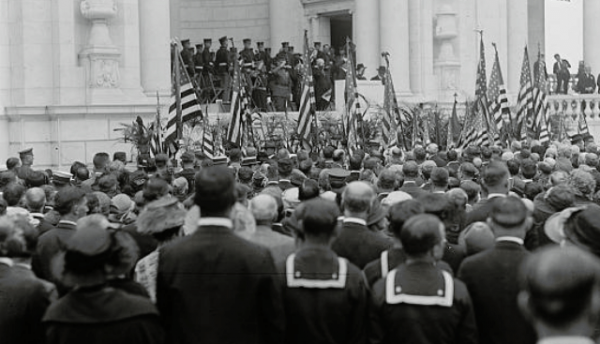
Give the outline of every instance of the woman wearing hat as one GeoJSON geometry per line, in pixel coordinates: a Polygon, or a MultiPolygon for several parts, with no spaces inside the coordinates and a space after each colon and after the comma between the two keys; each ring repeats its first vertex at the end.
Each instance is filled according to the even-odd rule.
{"type": "Polygon", "coordinates": [[[66,244],[65,251],[57,257],[54,266],[55,270],[61,277],[62,282],[72,288],[70,292],[49,307],[42,321],[46,327],[46,342],[50,344],[59,343],[109,343],[113,344],[124,343],[163,343],[164,332],[160,324],[157,310],[148,298],[128,293],[121,289],[109,286],[109,277],[119,273],[118,268],[123,261],[127,261],[127,249],[121,239],[124,233],[109,231],[109,221],[101,215],[92,215],[78,220],[78,227],[82,230],[77,230],[66,244]]]}
{"type": "Polygon", "coordinates": [[[135,277],[136,281],[145,287],[149,294],[152,301],[156,303],[156,282],[159,259],[159,250],[174,239],[181,235],[186,215],[185,210],[181,209],[176,198],[164,198],[151,203],[142,211],[137,220],[137,229],[139,233],[146,235],[150,235],[156,239],[158,243],[157,249],[139,261],[135,268],[135,277]]]}

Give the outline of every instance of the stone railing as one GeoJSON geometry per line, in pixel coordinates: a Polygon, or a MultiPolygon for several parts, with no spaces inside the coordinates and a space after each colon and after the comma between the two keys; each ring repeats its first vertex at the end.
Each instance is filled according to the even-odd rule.
{"type": "Polygon", "coordinates": [[[555,95],[557,94],[548,96],[547,100],[549,105],[549,116],[562,114],[576,119],[579,114],[584,113],[588,121],[596,121],[600,120],[600,94],[584,94],[562,95],[555,95]]]}

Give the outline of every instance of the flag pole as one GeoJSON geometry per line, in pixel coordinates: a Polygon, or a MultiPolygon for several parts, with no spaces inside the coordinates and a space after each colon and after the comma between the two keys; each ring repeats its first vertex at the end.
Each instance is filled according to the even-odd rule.
{"type": "Polygon", "coordinates": [[[177,41],[172,43],[172,48],[174,51],[174,62],[175,86],[176,108],[176,137],[177,141],[182,140],[182,119],[181,96],[180,92],[181,84],[181,77],[179,72],[181,59],[178,49],[177,41]]]}

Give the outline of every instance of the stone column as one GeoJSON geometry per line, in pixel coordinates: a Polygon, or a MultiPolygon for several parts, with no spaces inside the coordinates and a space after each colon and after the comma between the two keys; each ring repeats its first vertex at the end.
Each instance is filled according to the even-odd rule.
{"type": "Polygon", "coordinates": [[[592,74],[600,72],[600,46],[598,43],[597,35],[600,30],[600,21],[597,17],[600,12],[600,1],[596,0],[584,0],[584,17],[583,21],[584,27],[583,26],[584,44],[584,57],[585,63],[590,65],[592,69],[592,74]]]}
{"type": "MultiPolygon", "coordinates": [[[[520,74],[522,63],[524,47],[528,39],[528,5],[527,1],[519,0],[507,0],[507,27],[509,31],[507,35],[508,42],[507,57],[508,55],[507,67],[507,71],[503,73],[508,93],[515,94],[519,92],[520,82],[520,74]]],[[[534,47],[530,45],[529,50],[534,47]]]]}
{"type": "Polygon", "coordinates": [[[396,92],[402,94],[407,95],[411,95],[410,82],[409,45],[409,20],[408,16],[409,10],[409,0],[380,0],[380,50],[390,53],[390,68],[393,79],[396,92]]]}
{"type": "Polygon", "coordinates": [[[140,40],[141,83],[145,93],[150,96],[154,96],[158,90],[161,96],[170,96],[170,38],[169,31],[164,28],[169,27],[170,17],[169,1],[159,0],[140,0],[139,5],[140,40]]]}
{"type": "Polygon", "coordinates": [[[353,24],[355,28],[355,33],[356,53],[357,63],[363,63],[367,68],[367,75],[375,74],[380,63],[380,58],[379,39],[380,33],[379,24],[379,0],[355,0],[355,10],[353,13],[353,24]]]}

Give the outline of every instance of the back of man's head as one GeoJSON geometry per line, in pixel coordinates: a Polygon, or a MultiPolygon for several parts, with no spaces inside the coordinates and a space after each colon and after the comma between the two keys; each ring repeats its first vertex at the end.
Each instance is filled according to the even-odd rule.
{"type": "Polygon", "coordinates": [[[476,168],[472,163],[468,162],[463,162],[460,167],[461,177],[462,180],[471,180],[475,178],[478,172],[476,168]]]}
{"type": "Polygon", "coordinates": [[[519,161],[515,159],[511,159],[506,162],[508,170],[511,176],[513,176],[518,175],[518,174],[520,170],[520,163],[519,161]]]}
{"type": "Polygon", "coordinates": [[[334,202],[318,198],[314,198],[303,203],[303,209],[301,218],[303,231],[306,237],[323,237],[327,238],[332,236],[335,230],[337,223],[337,219],[339,216],[339,209],[334,202]]]}
{"type": "Polygon", "coordinates": [[[96,153],[93,158],[94,171],[98,172],[102,172],[108,163],[109,159],[109,155],[107,153],[101,152],[100,153],[96,153]]]}
{"type": "Polygon", "coordinates": [[[70,213],[73,207],[79,203],[85,197],[85,193],[81,189],[71,186],[67,186],[67,187],[60,189],[57,193],[55,197],[55,204],[54,209],[61,215],[65,215],[70,213]]]}
{"type": "Polygon", "coordinates": [[[469,202],[471,202],[475,201],[481,190],[481,187],[475,182],[470,180],[466,180],[461,182],[460,187],[462,189],[465,191],[468,197],[469,202]]]}
{"type": "Polygon", "coordinates": [[[449,199],[445,194],[438,194],[431,193],[420,197],[420,202],[423,204],[425,213],[433,215],[440,219],[441,222],[445,221],[450,218],[451,213],[452,209],[452,204],[449,199]]]}
{"type": "Polygon", "coordinates": [[[231,162],[239,162],[241,158],[241,150],[238,148],[232,148],[229,152],[229,157],[231,162]]]}
{"type": "Polygon", "coordinates": [[[448,172],[445,168],[437,167],[432,170],[431,174],[430,179],[435,187],[442,188],[447,188],[448,186],[449,173],[448,172]]]}
{"type": "Polygon", "coordinates": [[[394,190],[397,184],[396,175],[394,172],[389,169],[385,169],[379,174],[377,185],[380,190],[388,190],[386,191],[394,190]]]}
{"type": "Polygon", "coordinates": [[[338,163],[342,163],[344,158],[344,151],[341,149],[337,149],[336,151],[335,149],[333,156],[332,155],[333,161],[334,161],[338,163]]]}
{"type": "Polygon", "coordinates": [[[232,175],[226,167],[218,165],[203,169],[196,175],[195,185],[196,185],[195,203],[200,207],[202,216],[216,216],[223,217],[228,215],[227,213],[231,208],[235,202],[235,181],[232,175]]]}
{"type": "Polygon", "coordinates": [[[553,172],[550,177],[550,181],[553,187],[554,186],[563,185],[568,183],[569,178],[569,174],[566,171],[560,170],[553,172]]]}
{"type": "Polygon", "coordinates": [[[331,146],[327,146],[323,148],[323,157],[328,160],[332,159],[333,158],[333,154],[335,150],[335,147],[331,146]]]}
{"type": "Polygon", "coordinates": [[[422,204],[416,200],[410,199],[405,201],[395,204],[391,206],[388,212],[389,228],[396,238],[400,239],[401,232],[404,225],[407,220],[416,215],[424,213],[424,208],[422,204]]]}
{"type": "Polygon", "coordinates": [[[507,187],[509,173],[506,166],[500,162],[493,161],[489,164],[484,173],[483,180],[487,188],[507,187]]]}
{"type": "Polygon", "coordinates": [[[362,162],[362,158],[360,155],[356,154],[354,154],[350,159],[349,164],[350,170],[355,171],[359,171],[361,168],[362,162]]]}
{"type": "Polygon", "coordinates": [[[587,153],[585,156],[585,164],[591,167],[596,168],[598,167],[599,160],[598,159],[598,155],[594,153],[587,153]]]}
{"type": "Polygon", "coordinates": [[[402,173],[403,173],[406,180],[413,180],[417,178],[419,173],[418,164],[414,161],[406,161],[402,168],[402,173]]]}
{"type": "Polygon", "coordinates": [[[532,318],[534,324],[541,324],[556,331],[555,335],[576,335],[586,337],[592,337],[600,309],[600,264],[597,258],[589,253],[574,247],[554,248],[539,251],[528,259],[522,267],[520,275],[520,286],[521,292],[518,299],[520,307],[528,317],[532,318]]]}
{"type": "MultiPolygon", "coordinates": [[[[528,216],[528,212],[523,202],[520,198],[512,196],[496,198],[490,200],[491,207],[488,219],[490,225],[494,228],[501,228],[506,230],[521,229],[527,220],[528,216]]],[[[502,235],[496,232],[497,235],[502,235]]]]}
{"type": "Polygon", "coordinates": [[[10,207],[14,207],[18,205],[22,197],[26,190],[26,188],[16,182],[12,182],[5,186],[2,196],[6,201],[10,207]]]}
{"type": "Polygon", "coordinates": [[[400,234],[400,238],[404,252],[410,257],[417,257],[425,255],[429,252],[444,239],[444,227],[441,221],[436,216],[425,214],[420,214],[409,218],[405,223],[400,234]]]}
{"type": "Polygon", "coordinates": [[[14,169],[18,166],[20,165],[20,159],[15,157],[11,157],[7,159],[6,163],[6,167],[9,171],[14,169]]]}
{"type": "Polygon", "coordinates": [[[27,208],[30,212],[35,212],[42,213],[46,202],[46,196],[44,190],[40,188],[35,187],[30,189],[26,191],[25,195],[25,199],[27,208]]]}
{"type": "Polygon", "coordinates": [[[458,155],[456,151],[454,150],[449,150],[447,153],[448,162],[449,161],[456,161],[458,157],[458,155]]]}
{"type": "Polygon", "coordinates": [[[368,212],[375,198],[375,193],[371,185],[365,182],[358,181],[348,184],[344,190],[342,196],[342,202],[344,210],[354,214],[359,214],[368,212]]]}
{"type": "Polygon", "coordinates": [[[523,159],[521,163],[521,171],[524,178],[528,179],[532,179],[537,173],[537,166],[535,162],[533,160],[529,159],[523,159]]]}
{"type": "Polygon", "coordinates": [[[415,158],[417,162],[422,163],[426,158],[427,153],[425,149],[422,147],[417,147],[413,150],[415,158]]]}
{"type": "Polygon", "coordinates": [[[250,205],[250,209],[255,220],[257,224],[268,224],[275,220],[277,215],[277,202],[273,196],[265,194],[259,194],[251,200],[250,205]]]}

